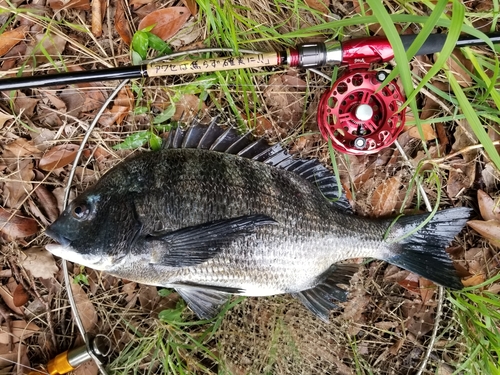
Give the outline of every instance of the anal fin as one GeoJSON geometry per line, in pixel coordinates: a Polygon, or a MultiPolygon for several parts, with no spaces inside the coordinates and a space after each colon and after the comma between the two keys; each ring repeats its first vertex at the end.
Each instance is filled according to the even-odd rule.
{"type": "Polygon", "coordinates": [[[339,286],[339,284],[344,284],[348,285],[351,277],[358,269],[358,265],[354,264],[333,264],[322,276],[323,278],[314,288],[309,289],[292,294],[297,298],[312,312],[325,322],[329,322],[329,315],[330,311],[338,307],[333,301],[346,302],[348,292],[339,286]]]}
{"type": "Polygon", "coordinates": [[[184,288],[182,287],[176,287],[175,289],[186,302],[193,312],[201,319],[212,319],[217,315],[224,304],[228,301],[231,296],[231,294],[210,289],[205,289],[189,287],[184,288]]]}

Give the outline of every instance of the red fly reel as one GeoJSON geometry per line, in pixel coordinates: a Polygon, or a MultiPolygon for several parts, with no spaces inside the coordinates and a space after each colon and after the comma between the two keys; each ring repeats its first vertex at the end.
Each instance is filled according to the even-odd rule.
{"type": "Polygon", "coordinates": [[[331,139],[333,147],[340,152],[356,155],[361,155],[375,153],[395,142],[403,128],[405,120],[405,110],[398,111],[405,99],[394,80],[381,89],[381,84],[388,75],[383,71],[356,70],[343,75],[335,82],[330,91],[326,92],[321,98],[318,111],[318,126],[325,140],[331,139]]]}

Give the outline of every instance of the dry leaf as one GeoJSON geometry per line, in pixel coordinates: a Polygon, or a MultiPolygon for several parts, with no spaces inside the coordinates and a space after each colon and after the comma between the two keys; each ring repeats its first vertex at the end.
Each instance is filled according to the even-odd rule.
{"type": "Polygon", "coordinates": [[[462,282],[465,288],[466,287],[476,286],[483,283],[485,280],[485,275],[481,273],[479,273],[467,279],[462,281],[462,282]]]}
{"type": "Polygon", "coordinates": [[[422,305],[427,305],[431,300],[434,295],[436,289],[436,285],[431,281],[425,278],[421,277],[419,279],[419,291],[422,298],[422,305]]]}
{"type": "Polygon", "coordinates": [[[116,11],[114,19],[114,23],[116,30],[120,36],[123,41],[128,45],[130,45],[132,40],[132,34],[128,20],[125,15],[125,9],[123,3],[124,0],[117,0],[116,4],[116,11]]]}
{"type": "Polygon", "coordinates": [[[29,141],[24,138],[19,138],[5,146],[5,150],[14,156],[18,158],[23,156],[40,154],[38,153],[42,152],[35,146],[33,140],[29,141]]]}
{"type": "Polygon", "coordinates": [[[51,222],[55,221],[59,215],[59,211],[57,205],[57,201],[54,195],[53,195],[44,185],[40,184],[33,190],[38,199],[39,205],[45,212],[48,218],[51,222]]]}
{"type": "Polygon", "coordinates": [[[305,0],[305,3],[311,8],[327,14],[329,13],[329,7],[330,1],[328,0],[305,0]]]}
{"type": "Polygon", "coordinates": [[[71,288],[74,294],[75,302],[85,330],[90,333],[94,332],[96,329],[98,318],[97,313],[92,303],[83,289],[79,284],[75,284],[71,278],[71,288]]]}
{"type": "Polygon", "coordinates": [[[23,93],[17,90],[16,94],[16,98],[14,101],[14,110],[16,114],[22,114],[28,117],[34,117],[34,110],[39,101],[39,99],[32,98],[27,96],[23,93]]]}
{"type": "Polygon", "coordinates": [[[371,200],[372,212],[372,216],[377,217],[386,216],[392,213],[397,203],[398,197],[398,193],[401,185],[401,181],[399,176],[394,176],[385,181],[380,185],[376,189],[373,193],[371,200]]]}
{"type": "Polygon", "coordinates": [[[57,273],[59,269],[53,256],[53,255],[43,248],[41,247],[32,247],[23,252],[24,258],[20,262],[23,268],[30,272],[34,278],[43,278],[48,279],[53,277],[57,273]]]}
{"type": "Polygon", "coordinates": [[[14,116],[6,113],[4,111],[0,110],[0,129],[4,126],[5,122],[14,118],[14,116]]]}
{"type": "MultiPolygon", "coordinates": [[[[435,139],[437,136],[434,130],[431,125],[427,123],[426,123],[421,124],[421,125],[424,138],[425,141],[429,141],[435,139]]],[[[420,134],[418,128],[416,126],[409,128],[409,134],[412,138],[421,139],[420,134]]]]}
{"type": "Polygon", "coordinates": [[[13,277],[10,277],[7,285],[1,285],[0,288],[0,295],[2,299],[9,308],[15,313],[19,315],[23,315],[23,312],[24,308],[15,306],[13,302],[13,289],[8,288],[14,285],[14,289],[17,285],[17,284],[13,277]]]}
{"type": "Polygon", "coordinates": [[[454,75],[458,82],[462,87],[469,87],[473,84],[473,79],[470,74],[467,70],[472,71],[472,63],[458,50],[454,50],[452,55],[447,60],[447,64],[449,68],[451,73],[454,75]]]}
{"type": "Polygon", "coordinates": [[[97,375],[99,374],[99,370],[96,363],[92,360],[88,360],[79,366],[76,370],[72,371],[72,375],[97,375]]]}
{"type": "Polygon", "coordinates": [[[129,4],[131,8],[136,9],[142,6],[143,5],[150,4],[154,1],[152,0],[130,0],[129,4]]]}
{"type": "Polygon", "coordinates": [[[204,102],[197,96],[193,94],[184,94],[175,105],[175,113],[172,118],[172,120],[177,121],[181,119],[181,117],[184,122],[189,123],[194,120],[195,117],[197,117],[198,113],[205,113],[207,108],[204,102]]]}
{"type": "Polygon", "coordinates": [[[35,56],[37,64],[48,62],[47,58],[44,53],[45,53],[49,56],[58,56],[62,55],[67,43],[67,37],[56,34],[49,33],[45,32],[45,33],[36,34],[31,44],[28,48],[26,52],[27,56],[31,55],[35,56]]]}
{"type": "Polygon", "coordinates": [[[16,168],[12,174],[10,174],[4,185],[4,194],[5,206],[9,208],[18,208],[22,201],[24,200],[28,193],[32,191],[32,186],[30,182],[34,179],[33,164],[29,158],[24,160],[20,160],[17,165],[15,164],[11,165],[10,169],[16,168]]]}
{"type": "Polygon", "coordinates": [[[100,37],[102,34],[102,23],[106,10],[106,2],[101,0],[92,0],[91,5],[91,28],[92,34],[96,37],[100,37]]]}
{"type": "Polygon", "coordinates": [[[9,337],[12,337],[14,343],[18,343],[20,340],[24,340],[31,336],[35,333],[39,331],[40,328],[33,322],[28,323],[22,320],[11,321],[12,334],[9,334],[5,325],[1,326],[0,340],[0,344],[9,344],[9,337]]]}
{"type": "Polygon", "coordinates": [[[38,224],[34,219],[21,216],[16,214],[12,215],[12,213],[0,207],[0,232],[6,236],[8,241],[10,241],[21,238],[28,237],[37,233],[38,229],[38,224]]]}
{"type": "Polygon", "coordinates": [[[264,91],[265,103],[269,108],[276,125],[281,128],[287,128],[291,123],[295,123],[302,118],[305,99],[304,89],[307,87],[307,83],[299,78],[289,75],[281,75],[275,74],[269,79],[267,87],[264,91]]]}
{"type": "Polygon", "coordinates": [[[456,198],[463,190],[471,187],[475,180],[476,163],[473,161],[468,163],[458,162],[451,163],[452,169],[450,170],[447,182],[447,193],[450,198],[456,198]]]}
{"type": "Polygon", "coordinates": [[[53,10],[70,9],[83,10],[85,11],[90,10],[90,0],[48,0],[48,6],[50,6],[53,10]]]}
{"type": "Polygon", "coordinates": [[[58,145],[52,148],[44,154],[39,163],[40,169],[47,171],[51,171],[55,169],[63,167],[73,162],[80,146],[72,144],[65,144],[63,145],[58,145]]]}
{"type": "Polygon", "coordinates": [[[482,217],[485,221],[494,220],[500,221],[500,208],[498,204],[495,204],[495,202],[488,194],[481,190],[478,190],[477,194],[479,209],[482,217]]]}
{"type": "Polygon", "coordinates": [[[472,220],[467,222],[468,225],[477,232],[482,235],[485,239],[489,240],[491,244],[500,247],[500,222],[493,220],[486,221],[476,220],[472,220]]]}
{"type": "Polygon", "coordinates": [[[5,31],[1,34],[0,43],[0,56],[3,56],[9,51],[17,44],[24,39],[29,27],[23,26],[18,27],[12,30],[5,31]]]}
{"type": "Polygon", "coordinates": [[[23,284],[18,284],[16,288],[13,293],[13,304],[17,307],[18,307],[22,306],[27,303],[29,299],[29,295],[22,285],[23,284]]]}
{"type": "Polygon", "coordinates": [[[161,9],[152,12],[142,19],[138,27],[139,31],[151,25],[157,25],[150,31],[165,41],[177,33],[187,21],[191,15],[189,9],[184,7],[171,7],[167,8],[161,9]]]}
{"type": "Polygon", "coordinates": [[[420,294],[419,281],[420,277],[417,275],[413,273],[409,273],[406,277],[405,279],[396,282],[400,285],[407,290],[418,295],[420,294]]]}
{"type": "Polygon", "coordinates": [[[191,14],[191,15],[196,16],[197,14],[197,4],[195,0],[182,0],[183,4],[188,8],[191,14]]]}

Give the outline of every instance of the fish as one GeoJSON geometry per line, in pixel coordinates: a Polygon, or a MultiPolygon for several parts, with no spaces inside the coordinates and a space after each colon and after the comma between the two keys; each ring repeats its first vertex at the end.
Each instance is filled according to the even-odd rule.
{"type": "Polygon", "coordinates": [[[374,258],[396,265],[451,289],[462,289],[462,284],[445,249],[464,226],[471,214],[471,208],[459,207],[438,211],[431,217],[427,214],[404,216],[395,219],[372,219],[355,215],[349,202],[332,172],[317,160],[296,158],[279,144],[271,145],[261,138],[255,139],[251,134],[241,135],[232,127],[222,128],[215,119],[209,126],[198,123],[171,131],[161,150],[139,153],[114,166],[93,185],[72,201],[58,218],[46,229],[45,234],[58,242],[46,245],[47,250],[58,257],[135,282],[175,289],[195,314],[202,319],[214,318],[232,295],[253,296],[268,296],[289,293],[295,297],[320,319],[327,322],[331,311],[347,300],[350,279],[360,266],[344,261],[355,258],[374,258]]]}

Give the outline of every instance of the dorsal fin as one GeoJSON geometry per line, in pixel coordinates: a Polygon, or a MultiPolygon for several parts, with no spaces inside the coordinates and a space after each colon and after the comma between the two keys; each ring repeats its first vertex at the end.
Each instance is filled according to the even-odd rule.
{"type": "Polygon", "coordinates": [[[218,125],[218,120],[216,116],[208,126],[199,124],[196,120],[185,130],[179,127],[171,131],[168,137],[164,142],[162,148],[196,148],[228,153],[265,163],[297,174],[310,182],[318,188],[327,199],[331,200],[333,205],[346,212],[352,213],[352,208],[344,194],[339,195],[339,185],[334,175],[316,159],[298,159],[289,154],[280,144],[270,145],[262,138],[256,139],[250,133],[240,136],[235,129],[229,127],[225,130],[218,125]]]}

